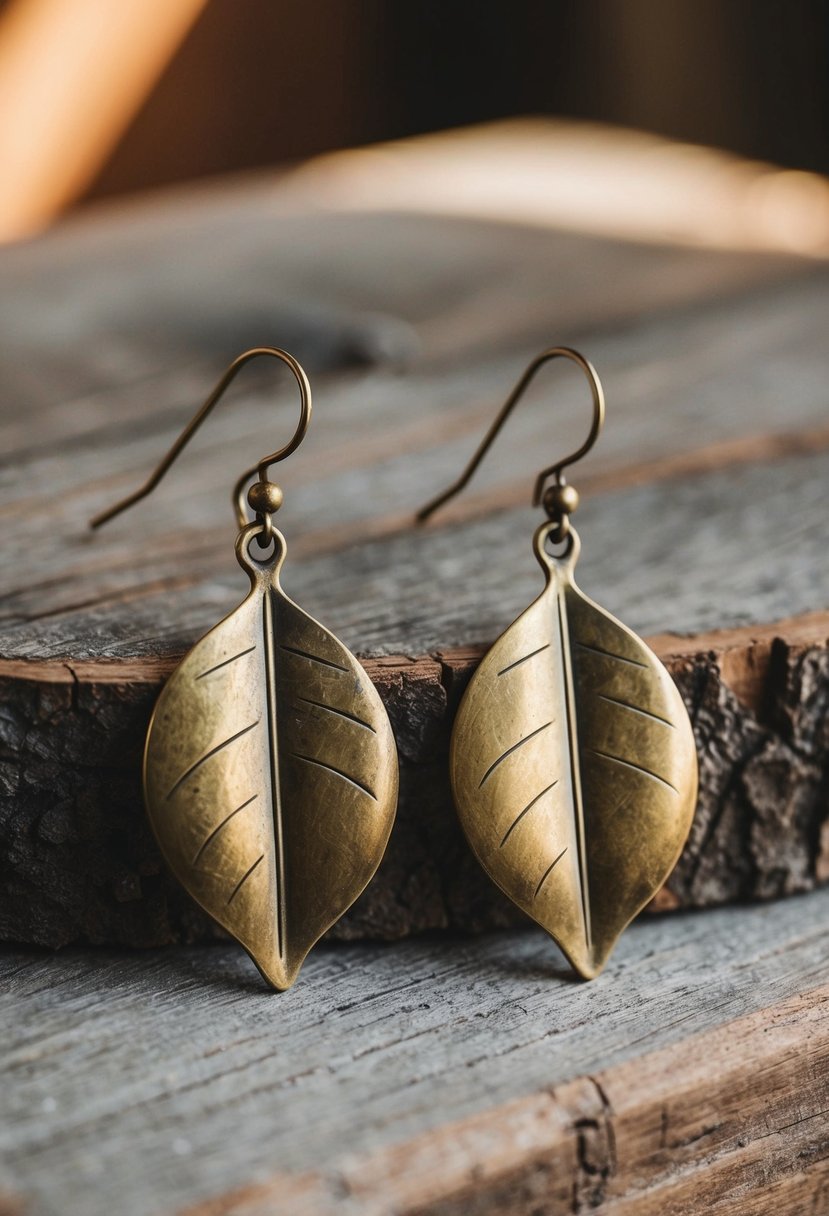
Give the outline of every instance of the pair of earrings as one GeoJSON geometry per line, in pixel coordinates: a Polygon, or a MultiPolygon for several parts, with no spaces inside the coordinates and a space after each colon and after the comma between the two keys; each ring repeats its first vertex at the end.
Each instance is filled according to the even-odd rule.
{"type": "MultiPolygon", "coordinates": [[[[97,527],[151,493],[243,365],[257,356],[272,356],[289,365],[300,390],[300,421],[290,442],[245,472],[236,483],[237,557],[252,586],[244,602],[197,643],[165,685],[150,721],[144,758],[144,791],[148,814],[163,855],[176,877],[207,913],[244,946],[269,984],[282,991],[293,985],[308,951],[365,889],[382,859],[394,820],[398,789],[397,749],[385,708],[360,663],[337,638],[290,600],[279,583],[287,543],[272,521],[283,495],[267,473],[301,444],[311,419],[311,389],[301,365],[283,350],[262,346],[239,356],[143,487],[91,521],[97,527]]],[[[641,639],[580,593],[573,576],[581,545],[569,519],[579,500],[563,471],[589,452],[603,427],[604,397],[593,365],[569,347],[547,349],[530,364],[459,480],[418,514],[422,521],[467,484],[511,411],[541,366],[557,356],[572,360],[586,373],[594,400],[589,437],[577,451],[539,474],[533,498],[548,516],[534,534],[534,552],[547,578],[544,591],[487,652],[463,697],[452,732],[450,766],[455,803],[468,841],[485,870],[510,899],[549,932],[579,974],[590,979],[600,972],[623,929],[655,893],[675,865],[692,824],[697,788],[696,752],[687,711],[668,673],[641,639]]]]}

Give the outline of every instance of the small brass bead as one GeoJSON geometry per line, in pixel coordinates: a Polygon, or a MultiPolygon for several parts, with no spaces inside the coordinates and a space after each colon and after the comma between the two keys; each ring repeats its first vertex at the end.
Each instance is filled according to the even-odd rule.
{"type": "Polygon", "coordinates": [[[567,484],[553,484],[548,487],[543,496],[543,506],[549,518],[558,519],[567,516],[576,510],[579,504],[579,495],[574,486],[567,484]]]}
{"type": "Polygon", "coordinates": [[[274,483],[258,481],[250,487],[247,497],[250,507],[258,514],[262,515],[278,511],[283,502],[283,493],[280,487],[274,483]]]}

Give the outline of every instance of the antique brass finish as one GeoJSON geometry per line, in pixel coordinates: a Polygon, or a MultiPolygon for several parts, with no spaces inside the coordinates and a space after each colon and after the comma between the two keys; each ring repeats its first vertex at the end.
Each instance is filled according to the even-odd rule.
{"type": "Polygon", "coordinates": [[[274,529],[275,553],[265,561],[255,560],[249,546],[262,525],[254,523],[240,532],[236,555],[252,581],[248,599],[191,649],[160,695],[148,732],[144,768],[146,802],[152,825],[169,866],[197,902],[247,949],[267,980],[278,990],[291,986],[308,951],[365,888],[382,858],[394,819],[397,796],[397,766],[394,740],[382,701],[359,663],[337,639],[290,600],[280,586],[279,575],[285,554],[284,537],[274,529]]]}
{"type": "Polygon", "coordinates": [[[564,353],[587,371],[594,391],[594,417],[590,435],[578,453],[544,471],[536,481],[536,501],[543,494],[550,519],[536,530],[533,549],[547,577],[544,591],[504,633],[485,656],[461,701],[452,733],[450,771],[457,811],[470,845],[490,877],[519,906],[551,934],[580,976],[593,978],[602,970],[621,932],[660,887],[678,859],[692,823],[697,793],[697,760],[691,723],[677,688],[658,659],[635,634],[582,594],[572,577],[581,545],[568,520],[579,499],[561,480],[562,469],[590,449],[601,428],[604,398],[595,372],[586,360],[565,348],[553,348],[534,361],[460,480],[419,514],[422,519],[466,483],[534,371],[547,359],[564,353]]]}
{"type": "Polygon", "coordinates": [[[170,678],[158,699],[147,735],[144,764],[145,799],[151,824],[168,865],[195,900],[246,948],[267,981],[279,991],[291,987],[310,948],[364,890],[382,858],[395,816],[398,782],[396,748],[386,711],[365,671],[342,643],[289,599],[279,583],[287,545],[270,518],[281,502],[281,491],[267,480],[267,467],[297,449],[312,413],[310,391],[302,368],[287,354],[267,347],[244,354],[234,364],[143,489],[96,518],[96,526],[152,491],[241,365],[260,352],[288,361],[301,387],[301,422],[289,445],[261,461],[238,482],[233,494],[242,523],[236,546],[237,558],[250,577],[251,589],[243,603],[196,644],[170,678]],[[246,525],[241,494],[253,471],[260,477],[249,496],[258,518],[246,525]],[[273,548],[271,554],[254,559],[251,542],[273,548]]]}
{"type": "Polygon", "coordinates": [[[579,551],[578,535],[571,528],[566,556],[552,557],[545,548],[555,524],[543,523],[535,535],[535,552],[548,578],[545,590],[491,648],[476,672],[458,712],[452,736],[450,770],[459,815],[470,844],[489,875],[513,901],[552,934],[576,970],[587,979],[599,974],[622,930],[653,895],[677,861],[691,825],[696,799],[696,759],[693,736],[684,704],[664,667],[638,637],[583,595],[572,578],[579,551]]]}

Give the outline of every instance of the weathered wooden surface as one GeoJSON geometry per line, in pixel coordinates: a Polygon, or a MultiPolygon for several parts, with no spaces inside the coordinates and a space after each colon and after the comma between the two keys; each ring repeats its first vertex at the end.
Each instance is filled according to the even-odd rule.
{"type": "Polygon", "coordinates": [[[363,944],[322,946],[312,955],[296,988],[281,997],[267,992],[249,960],[231,946],[124,955],[72,950],[55,957],[13,950],[0,955],[0,1005],[4,1028],[0,1093],[0,1191],[25,1201],[26,1216],[154,1216],[186,1210],[204,1216],[261,1216],[265,1213],[435,1214],[563,1212],[653,1213],[824,1212],[829,1138],[829,967],[826,950],[829,891],[781,903],[646,920],[630,929],[601,979],[588,985],[572,982],[550,940],[534,928],[475,939],[444,936],[379,949],[363,944]]]}
{"type": "Polygon", "coordinates": [[[0,256],[0,425],[6,453],[0,485],[4,554],[0,639],[0,936],[51,945],[83,940],[148,945],[201,936],[207,927],[165,877],[144,820],[138,785],[140,748],[152,701],[176,658],[243,594],[227,497],[234,473],[286,432],[296,403],[267,376],[242,382],[154,497],[94,538],[85,531],[89,515],[137,483],[173,438],[227,360],[246,344],[275,341],[295,350],[315,373],[316,416],[307,444],[284,468],[287,590],[370,664],[397,731],[402,763],[401,808],[387,862],[340,932],[392,937],[422,928],[501,924],[511,914],[468,857],[451,808],[444,762],[453,709],[476,656],[536,593],[540,578],[529,548],[534,515],[525,505],[540,452],[559,452],[584,431],[585,389],[571,369],[551,371],[518,412],[467,497],[432,530],[413,531],[410,512],[453,476],[530,355],[551,340],[577,343],[598,363],[610,402],[605,437],[575,478],[582,492],[580,585],[642,634],[690,634],[661,641],[695,720],[703,773],[695,832],[661,905],[694,905],[803,891],[827,876],[829,570],[825,486],[829,465],[825,323],[829,278],[825,270],[790,259],[635,246],[469,220],[383,215],[289,215],[268,184],[93,217],[0,256]]]}

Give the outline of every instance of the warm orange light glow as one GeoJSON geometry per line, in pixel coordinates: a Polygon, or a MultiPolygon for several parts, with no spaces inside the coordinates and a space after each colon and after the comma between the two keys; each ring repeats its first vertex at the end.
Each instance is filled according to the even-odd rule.
{"type": "Polygon", "coordinates": [[[616,238],[737,250],[780,251],[820,257],[829,256],[829,182],[818,174],[783,170],[711,149],[675,143],[647,133],[584,123],[533,119],[510,121],[320,157],[292,175],[292,198],[281,185],[282,198],[295,208],[314,206],[335,209],[427,211],[551,227],[616,238]]]}
{"type": "Polygon", "coordinates": [[[15,0],[0,20],[0,241],[31,233],[46,224],[89,184],[147,95],[207,0],[15,0]]]}

